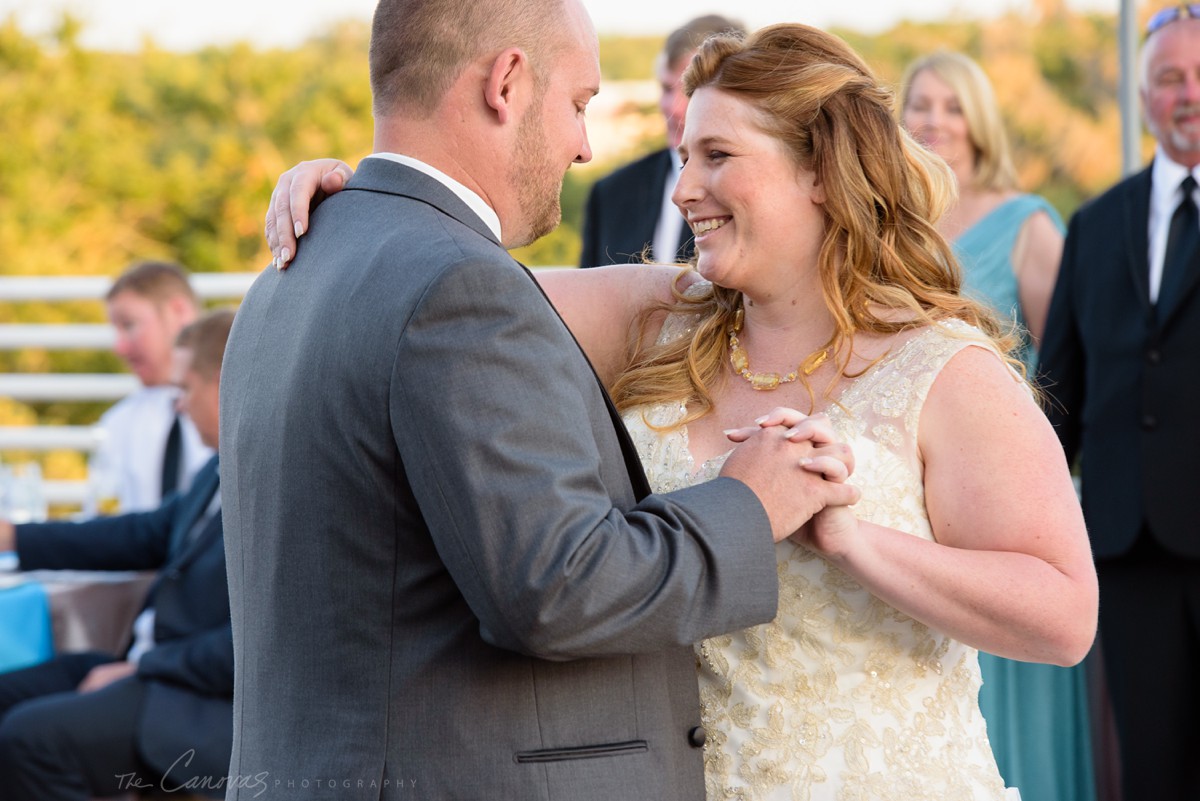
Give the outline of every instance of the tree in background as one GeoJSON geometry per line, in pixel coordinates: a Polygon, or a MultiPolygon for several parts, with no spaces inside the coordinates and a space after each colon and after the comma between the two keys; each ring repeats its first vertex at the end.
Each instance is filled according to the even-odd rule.
{"type": "MultiPolygon", "coordinates": [[[[22,33],[11,15],[0,27],[0,275],[114,275],[134,260],[149,258],[177,261],[196,271],[254,271],[270,262],[261,231],[266,202],[278,174],[299,160],[317,155],[338,155],[354,163],[371,150],[371,100],[365,64],[369,27],[349,22],[292,50],[261,50],[242,44],[182,53],[163,51],[148,40],[137,54],[90,51],[79,45],[80,22],[64,15],[55,33],[40,39],[22,33]]],[[[883,76],[897,80],[910,59],[940,47],[962,50],[981,62],[993,82],[1014,144],[1022,185],[1049,198],[1066,217],[1079,203],[1111,184],[1120,172],[1117,45],[1115,15],[1071,12],[1061,0],[1039,0],[1037,25],[1015,12],[986,22],[902,23],[876,36],[838,30],[883,76]]],[[[564,222],[554,233],[513,255],[533,266],[576,263],[583,206],[590,183],[624,159],[662,146],[661,133],[624,145],[604,142],[594,163],[569,170],[563,188],[564,222]]],[[[660,37],[605,37],[600,46],[607,93],[617,91],[621,81],[649,81],[660,37]]],[[[0,372],[108,372],[122,369],[111,353],[24,351],[0,354],[0,372]]],[[[0,398],[0,424],[90,424],[103,409],[100,405],[67,403],[24,405],[0,398]]],[[[100,303],[0,304],[0,322],[102,322],[100,303]]],[[[646,117],[645,130],[658,131],[653,101],[620,105],[618,113],[646,117]]]]}

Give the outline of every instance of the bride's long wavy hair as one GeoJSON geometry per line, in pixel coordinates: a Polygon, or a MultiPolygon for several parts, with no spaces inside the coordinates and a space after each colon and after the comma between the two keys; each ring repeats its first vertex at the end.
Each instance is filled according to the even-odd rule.
{"type": "MultiPolygon", "coordinates": [[[[979,327],[1017,369],[1020,363],[1010,355],[1017,341],[985,307],[961,295],[961,273],[951,248],[933,224],[956,199],[954,180],[945,162],[913,141],[894,118],[892,95],[847,44],[828,33],[798,23],[767,26],[747,39],[718,35],[705,41],[683,77],[688,96],[704,86],[720,89],[760,110],[766,132],[781,139],[800,167],[813,173],[825,191],[826,233],[817,261],[824,299],[836,325],[827,344],[842,374],[846,374],[855,331],[888,334],[954,317],[979,327]]],[[[692,334],[663,344],[636,342],[637,355],[611,389],[621,411],[648,404],[686,400],[689,412],[681,425],[702,416],[712,409],[711,389],[725,373],[727,333],[743,300],[739,292],[715,285],[696,297],[675,291],[675,303],[664,308],[693,318],[692,334]]]]}

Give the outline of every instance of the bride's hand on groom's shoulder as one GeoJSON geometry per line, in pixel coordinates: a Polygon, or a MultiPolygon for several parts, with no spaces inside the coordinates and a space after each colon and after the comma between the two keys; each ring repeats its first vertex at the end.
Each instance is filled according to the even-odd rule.
{"type": "Polygon", "coordinates": [[[326,197],[343,189],[355,171],[347,164],[337,159],[327,158],[301,162],[281,175],[270,199],[265,219],[265,235],[272,254],[274,267],[284,270],[297,252],[298,238],[307,231],[310,211],[326,197]]]}

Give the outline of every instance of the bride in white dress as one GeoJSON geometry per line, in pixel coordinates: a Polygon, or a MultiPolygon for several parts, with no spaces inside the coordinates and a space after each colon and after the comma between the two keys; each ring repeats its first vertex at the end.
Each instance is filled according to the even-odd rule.
{"type": "MultiPolygon", "coordinates": [[[[952,252],[932,224],[946,207],[954,186],[943,162],[902,133],[892,114],[891,96],[842,40],[805,25],[766,27],[745,41],[717,37],[703,45],[684,79],[691,97],[681,151],[685,163],[674,198],[696,233],[696,270],[646,266],[542,272],[537,276],[609,387],[630,428],[654,490],[670,490],[713,476],[748,421],[829,435],[852,447],[861,501],[851,509],[828,509],[777,549],[781,606],[774,622],[697,645],[708,800],[851,801],[998,801],[1006,797],[978,707],[978,647],[1009,658],[1069,665],[1083,659],[1094,637],[1097,611],[1096,577],[1078,503],[1058,441],[1007,351],[1012,345],[988,311],[962,296],[952,252]]],[[[273,210],[321,184],[323,174],[350,168],[329,161],[305,163],[285,174],[274,194],[273,210]]]]}
{"type": "MultiPolygon", "coordinates": [[[[765,28],[747,40],[708,40],[684,79],[692,93],[681,151],[686,162],[674,198],[697,234],[697,269],[678,280],[682,297],[665,297],[670,310],[639,318],[648,294],[663,298],[669,275],[644,267],[545,275],[540,279],[612,388],[656,492],[711,478],[731,446],[726,432],[779,406],[827,415],[838,439],[852,446],[862,499],[853,509],[820,513],[810,529],[777,546],[781,606],[774,622],[697,645],[708,799],[885,800],[1005,799],[978,705],[978,648],[1024,660],[1071,664],[1083,659],[1094,637],[1097,607],[1096,580],[1083,523],[1061,448],[1007,350],[1011,345],[988,312],[960,295],[951,251],[932,225],[953,190],[944,166],[902,133],[891,115],[890,96],[842,41],[804,25],[765,28]],[[627,321],[644,337],[631,353],[622,331],[627,321]]],[[[779,408],[762,424],[795,423],[803,416],[779,408]]]]}

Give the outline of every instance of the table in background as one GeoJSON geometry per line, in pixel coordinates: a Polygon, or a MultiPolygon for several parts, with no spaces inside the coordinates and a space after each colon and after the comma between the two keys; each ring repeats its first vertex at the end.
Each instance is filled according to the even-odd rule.
{"type": "Polygon", "coordinates": [[[57,654],[80,651],[97,650],[120,654],[128,647],[132,622],[140,611],[154,574],[149,572],[102,571],[31,571],[0,576],[0,672],[34,664],[57,654]]]}
{"type": "Polygon", "coordinates": [[[0,672],[6,672],[39,663],[49,658],[54,653],[48,595],[45,588],[17,574],[0,576],[0,672]]]}

